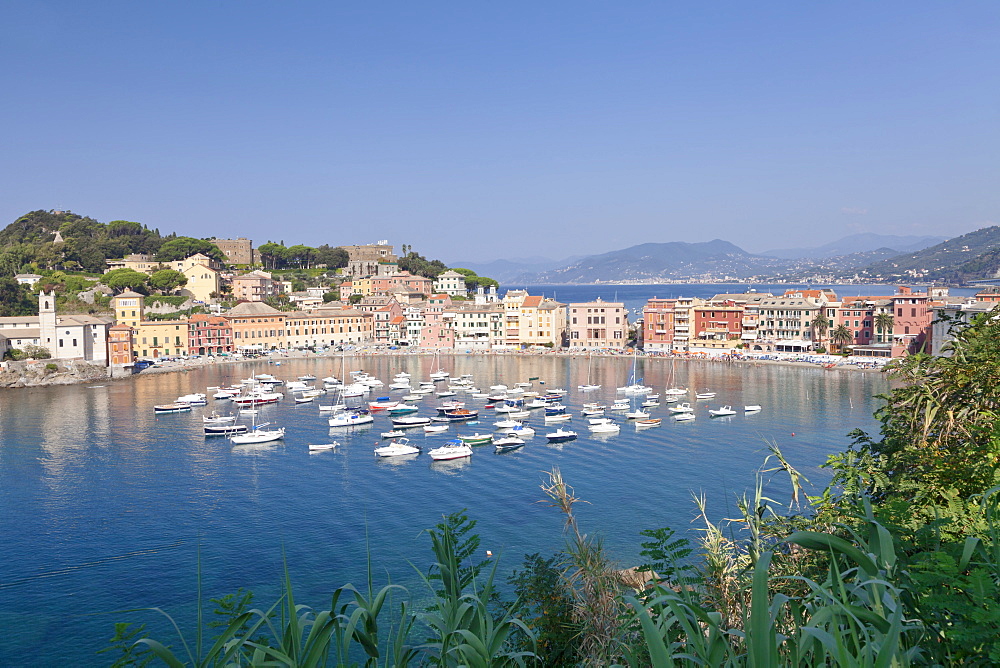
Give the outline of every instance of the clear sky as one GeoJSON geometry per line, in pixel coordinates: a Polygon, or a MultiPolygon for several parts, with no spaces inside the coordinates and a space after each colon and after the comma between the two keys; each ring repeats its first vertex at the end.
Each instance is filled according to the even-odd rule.
{"type": "Polygon", "coordinates": [[[0,0],[0,226],[33,209],[65,208],[103,221],[123,219],[190,236],[238,236],[311,245],[391,242],[446,261],[593,254],[645,242],[729,240],[751,251],[822,244],[854,232],[956,236],[1000,221],[1000,2],[606,2],[446,2],[108,1],[0,0]]]}

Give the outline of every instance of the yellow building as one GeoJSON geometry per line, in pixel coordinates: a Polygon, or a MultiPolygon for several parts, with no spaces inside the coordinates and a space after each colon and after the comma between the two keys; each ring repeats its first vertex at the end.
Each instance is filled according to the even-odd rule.
{"type": "Polygon", "coordinates": [[[238,352],[255,352],[278,349],[287,347],[286,334],[286,324],[287,314],[261,302],[242,302],[223,315],[230,323],[233,330],[233,345],[238,352]]]}
{"type": "Polygon", "coordinates": [[[566,329],[566,305],[540,296],[526,296],[520,306],[518,317],[518,335],[519,343],[529,345],[542,345],[561,346],[563,333],[566,329]]]}
{"type": "Polygon", "coordinates": [[[194,264],[183,269],[182,273],[187,277],[188,281],[180,291],[180,294],[189,296],[196,300],[208,303],[213,300],[212,293],[218,294],[221,288],[220,272],[213,268],[204,264],[194,264]]]}
{"type": "Polygon", "coordinates": [[[291,348],[308,348],[339,345],[368,343],[374,340],[374,313],[353,309],[323,308],[308,312],[291,312],[286,314],[286,336],[287,346],[291,348]]]}
{"type": "Polygon", "coordinates": [[[134,342],[134,350],[138,355],[140,359],[156,359],[162,357],[184,356],[188,354],[188,320],[165,320],[161,321],[141,321],[135,329],[134,342]]]}

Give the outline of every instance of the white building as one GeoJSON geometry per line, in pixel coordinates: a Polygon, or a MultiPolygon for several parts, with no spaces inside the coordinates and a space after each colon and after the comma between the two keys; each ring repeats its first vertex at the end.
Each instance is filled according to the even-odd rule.
{"type": "Polygon", "coordinates": [[[450,296],[458,296],[465,297],[468,293],[465,282],[465,277],[461,274],[452,270],[447,270],[441,274],[434,280],[433,287],[435,293],[447,294],[450,296]]]}
{"type": "Polygon", "coordinates": [[[46,348],[53,359],[80,359],[107,365],[107,341],[108,329],[113,323],[113,319],[82,315],[56,316],[55,292],[47,293],[41,292],[39,296],[39,316],[17,316],[0,318],[0,354],[13,348],[20,349],[30,344],[46,348]]]}

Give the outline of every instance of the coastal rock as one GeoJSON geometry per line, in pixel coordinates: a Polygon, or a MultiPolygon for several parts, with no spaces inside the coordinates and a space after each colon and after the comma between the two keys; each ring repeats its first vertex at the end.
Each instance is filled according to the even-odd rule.
{"type": "Polygon", "coordinates": [[[79,360],[34,360],[32,361],[10,361],[0,364],[0,387],[10,388],[76,384],[100,380],[108,378],[108,367],[79,360]]]}

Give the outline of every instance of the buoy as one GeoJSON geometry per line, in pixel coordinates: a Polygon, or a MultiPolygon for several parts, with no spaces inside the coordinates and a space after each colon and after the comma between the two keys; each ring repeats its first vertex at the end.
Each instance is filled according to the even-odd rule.
{"type": "Polygon", "coordinates": [[[794,438],[795,434],[794,431],[793,433],[792,431],[791,436],[793,436],[794,438]]]}

